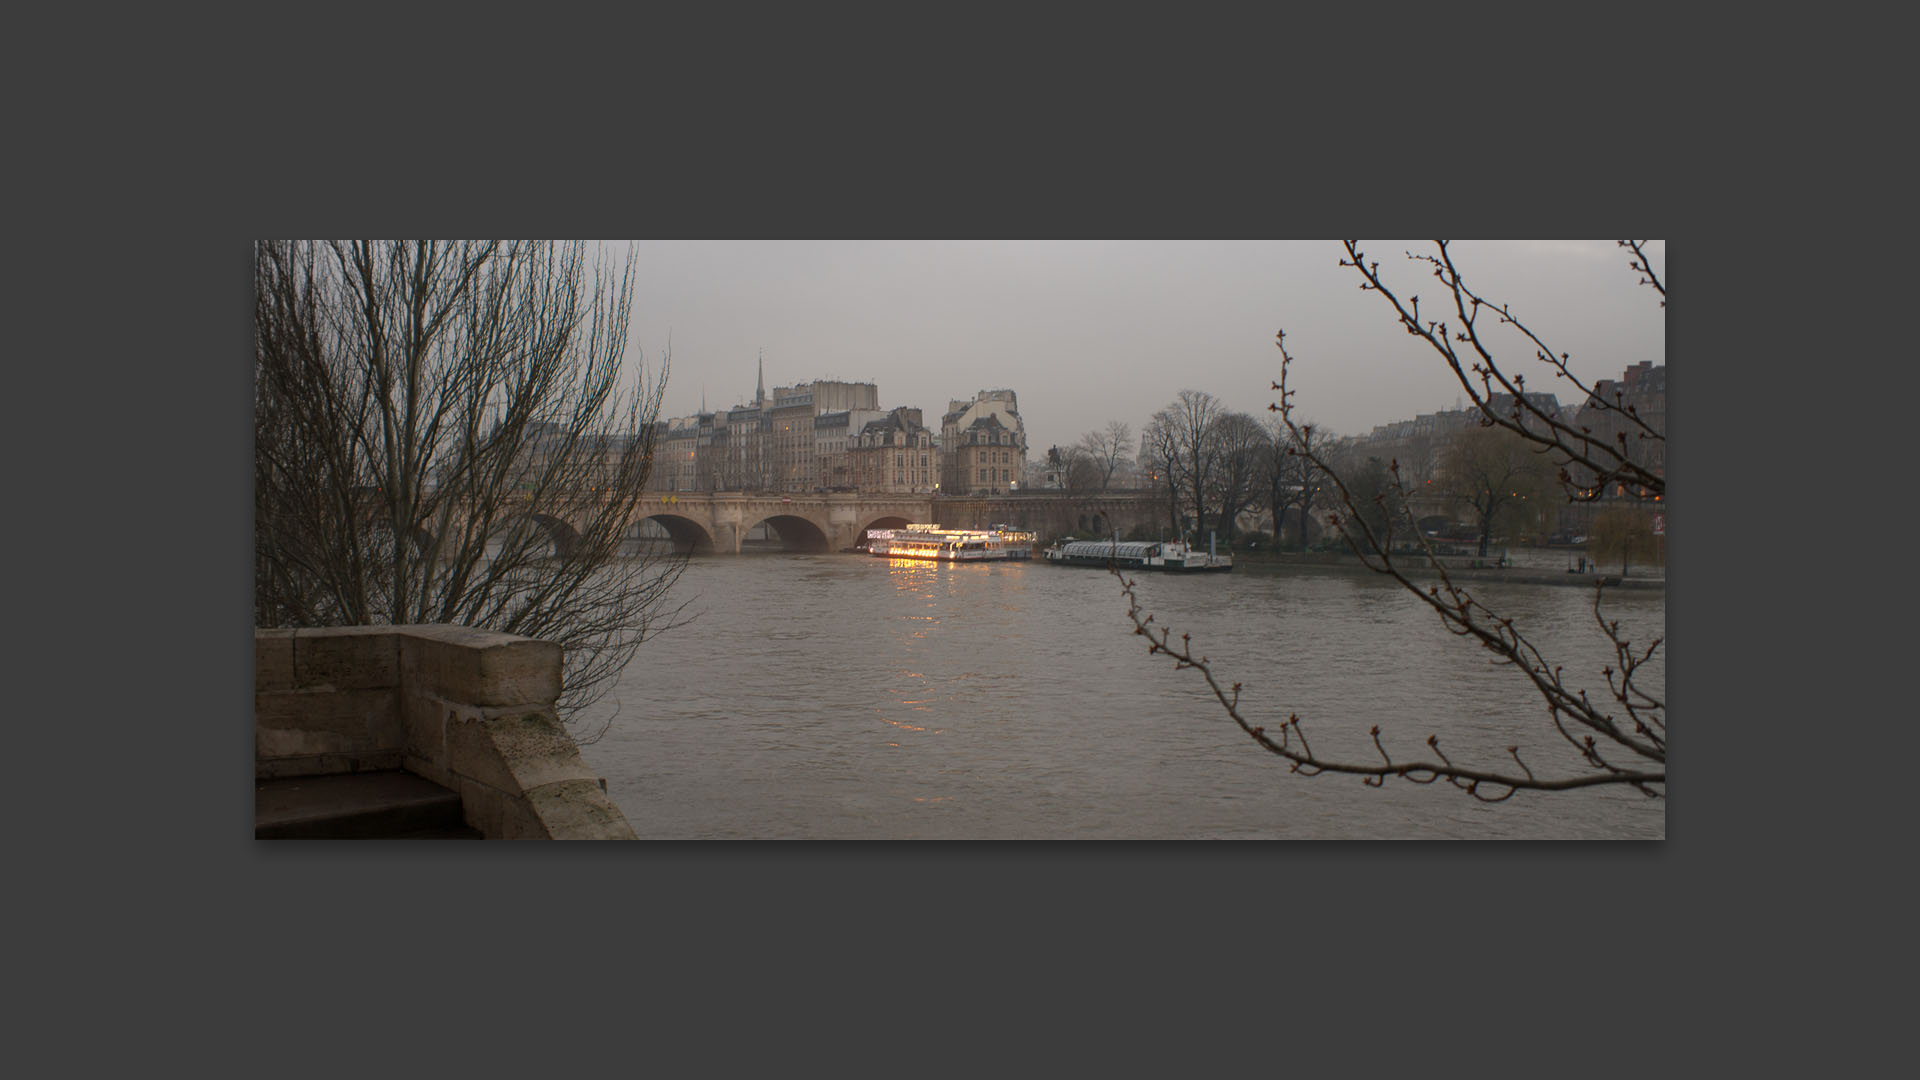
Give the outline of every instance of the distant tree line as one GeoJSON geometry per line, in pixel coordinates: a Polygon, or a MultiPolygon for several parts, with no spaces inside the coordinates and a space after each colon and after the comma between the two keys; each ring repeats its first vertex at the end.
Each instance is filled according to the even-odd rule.
{"type": "MultiPolygon", "coordinates": [[[[1318,522],[1314,511],[1334,503],[1330,475],[1343,476],[1365,519],[1381,533],[1390,515],[1408,512],[1413,499],[1444,506],[1445,522],[1427,522],[1451,539],[1472,539],[1482,557],[1499,537],[1544,540],[1559,528],[1565,500],[1559,498],[1555,467],[1526,436],[1498,425],[1477,423],[1387,444],[1341,436],[1309,420],[1296,420],[1292,431],[1275,411],[1262,418],[1233,410],[1208,392],[1186,389],[1153,416],[1142,433],[1137,453],[1144,483],[1165,497],[1165,535],[1203,542],[1210,533],[1229,544],[1252,528],[1271,531],[1271,546],[1298,551],[1312,546],[1347,547],[1340,531],[1318,522]]],[[[1113,431],[1126,431],[1125,424],[1111,424],[1105,433],[1089,433],[1078,447],[1053,452],[1068,491],[1105,491],[1111,472],[1113,431]]],[[[1601,558],[1648,562],[1654,554],[1646,544],[1621,546],[1648,522],[1634,506],[1611,506],[1596,517],[1595,537],[1610,546],[1601,558]]]]}

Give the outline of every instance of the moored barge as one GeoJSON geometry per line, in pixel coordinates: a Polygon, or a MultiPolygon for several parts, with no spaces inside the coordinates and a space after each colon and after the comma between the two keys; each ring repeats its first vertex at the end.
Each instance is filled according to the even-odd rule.
{"type": "Polygon", "coordinates": [[[1232,555],[1216,553],[1211,542],[1207,551],[1197,551],[1183,541],[1139,542],[1100,540],[1096,541],[1070,541],[1056,545],[1043,553],[1048,561],[1061,565],[1105,567],[1110,563],[1121,568],[1181,572],[1222,572],[1232,570],[1232,555]]]}

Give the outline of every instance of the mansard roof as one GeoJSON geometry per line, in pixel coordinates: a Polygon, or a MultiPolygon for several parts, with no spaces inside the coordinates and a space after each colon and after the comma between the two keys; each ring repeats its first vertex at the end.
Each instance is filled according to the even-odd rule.
{"type": "Polygon", "coordinates": [[[989,414],[976,420],[958,434],[957,441],[963,444],[975,444],[986,443],[994,445],[1014,445],[1014,429],[1001,422],[997,415],[989,414]]]}

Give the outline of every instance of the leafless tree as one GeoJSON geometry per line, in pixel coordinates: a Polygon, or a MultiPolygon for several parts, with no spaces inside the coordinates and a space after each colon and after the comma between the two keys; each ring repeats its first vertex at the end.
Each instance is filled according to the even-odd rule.
{"type": "Polygon", "coordinates": [[[482,627],[556,642],[565,650],[561,712],[570,718],[604,695],[642,642],[679,621],[670,591],[684,563],[674,556],[628,551],[650,468],[666,364],[651,382],[643,369],[630,387],[621,376],[633,282],[632,255],[619,273],[595,260],[589,280],[582,246],[508,242],[269,242],[256,246],[255,619],[259,627],[439,623],[482,627]]]}
{"type": "Polygon", "coordinates": [[[1363,446],[1346,445],[1333,465],[1334,471],[1346,488],[1347,494],[1360,511],[1359,518],[1377,534],[1385,534],[1403,511],[1404,499],[1389,464],[1378,456],[1365,453],[1363,446]]]}
{"type": "Polygon", "coordinates": [[[1411,488],[1416,490],[1432,484],[1439,479],[1438,472],[1443,441],[1436,435],[1416,435],[1400,443],[1393,457],[1400,462],[1402,473],[1411,488]]]}
{"type": "Polygon", "coordinates": [[[1154,416],[1143,430],[1138,460],[1148,473],[1148,480],[1152,487],[1166,492],[1170,536],[1183,536],[1180,508],[1181,498],[1179,452],[1174,422],[1165,408],[1154,416]]]}
{"type": "MultiPolygon", "coordinates": [[[[1291,714],[1274,729],[1253,722],[1240,709],[1242,683],[1221,684],[1205,656],[1194,653],[1190,634],[1174,636],[1140,608],[1132,581],[1118,572],[1137,633],[1149,638],[1149,653],[1171,656],[1178,667],[1198,670],[1230,718],[1261,747],[1290,762],[1293,772],[1356,774],[1375,787],[1394,776],[1421,784],[1445,780],[1484,801],[1501,801],[1521,790],[1555,791],[1624,784],[1656,798],[1665,795],[1665,703],[1635,683],[1636,674],[1662,647],[1661,637],[1637,649],[1603,613],[1604,579],[1596,580],[1593,609],[1597,626],[1612,646],[1615,661],[1602,669],[1606,694],[1594,696],[1567,681],[1563,669],[1542,655],[1510,618],[1502,617],[1455,579],[1403,511],[1410,493],[1396,461],[1389,468],[1402,510],[1398,515],[1367,514],[1352,486],[1318,450],[1302,447],[1303,427],[1286,380],[1292,362],[1282,330],[1276,341],[1281,353],[1279,401],[1272,405],[1295,438],[1295,449],[1325,470],[1337,507],[1327,518],[1369,568],[1393,578],[1436,613],[1447,632],[1476,640],[1521,676],[1544,701],[1552,728],[1577,751],[1586,771],[1541,776],[1522,758],[1518,744],[1506,749],[1512,763],[1478,764],[1452,760],[1430,734],[1425,756],[1394,760],[1377,724],[1369,731],[1379,761],[1337,761],[1320,756],[1311,748],[1298,715],[1291,714]],[[1413,566],[1403,565],[1392,552],[1396,532],[1402,525],[1421,551],[1413,566]],[[1438,584],[1415,582],[1409,572],[1420,572],[1438,584]]],[[[1408,255],[1431,266],[1449,300],[1454,322],[1421,319],[1417,296],[1401,302],[1352,240],[1340,265],[1352,268],[1391,305],[1407,332],[1422,339],[1450,366],[1489,424],[1511,430],[1556,467],[1568,500],[1592,499],[1609,482],[1654,499],[1664,494],[1664,473],[1636,462],[1635,440],[1664,440],[1664,433],[1628,407],[1618,406],[1624,428],[1617,438],[1596,438],[1593,431],[1545,414],[1525,399],[1523,376],[1501,369],[1480,324],[1488,311],[1519,334],[1539,360],[1580,388],[1567,366],[1569,355],[1555,352],[1503,306],[1496,306],[1466,288],[1442,241],[1436,255],[1408,255]],[[1510,395],[1503,411],[1490,400],[1496,392],[1510,395]]],[[[1630,265],[1658,292],[1663,312],[1665,291],[1638,241],[1621,241],[1633,254],[1630,265]]]]}
{"type": "Polygon", "coordinates": [[[1212,443],[1216,461],[1209,492],[1219,533],[1224,542],[1231,544],[1238,518],[1254,504],[1262,492],[1259,482],[1262,464],[1269,455],[1270,440],[1265,428],[1258,419],[1245,413],[1224,412],[1213,420],[1212,443]]]}
{"type": "Polygon", "coordinates": [[[1596,564],[1610,564],[1617,560],[1622,577],[1628,574],[1630,565],[1636,561],[1645,564],[1655,562],[1658,556],[1658,538],[1652,534],[1652,512],[1645,505],[1636,505],[1637,500],[1621,500],[1596,515],[1593,521],[1589,549],[1596,564]]]}
{"type": "Polygon", "coordinates": [[[1485,557],[1496,525],[1517,525],[1528,501],[1537,509],[1544,505],[1546,492],[1541,464],[1528,441],[1511,431],[1497,427],[1470,427],[1453,433],[1441,455],[1439,474],[1443,493],[1462,503],[1471,510],[1479,533],[1478,554],[1485,557]]]}
{"type": "Polygon", "coordinates": [[[1164,481],[1176,508],[1176,533],[1182,537],[1203,536],[1207,530],[1208,502],[1213,491],[1219,460],[1217,419],[1226,411],[1221,401],[1206,392],[1182,389],[1174,402],[1156,412],[1148,428],[1156,454],[1162,456],[1168,471],[1164,481]],[[1191,509],[1191,533],[1181,527],[1178,519],[1191,509]]]}
{"type": "Polygon", "coordinates": [[[1113,474],[1121,462],[1129,460],[1133,436],[1130,425],[1120,421],[1112,421],[1099,431],[1090,431],[1083,435],[1077,447],[1097,471],[1099,490],[1104,491],[1110,487],[1113,474]]]}
{"type": "Polygon", "coordinates": [[[1260,473],[1267,486],[1268,502],[1274,525],[1275,542],[1279,543],[1287,513],[1297,511],[1299,544],[1303,549],[1310,540],[1309,522],[1312,508],[1325,480],[1312,454],[1294,452],[1296,447],[1324,454],[1332,446],[1333,438],[1323,427],[1310,421],[1302,421],[1292,430],[1274,414],[1267,421],[1266,459],[1260,473]]]}
{"type": "Polygon", "coordinates": [[[1070,446],[1054,446],[1048,450],[1048,464],[1058,477],[1061,490],[1070,496],[1086,496],[1100,487],[1098,467],[1083,448],[1077,444],[1070,446]]]}

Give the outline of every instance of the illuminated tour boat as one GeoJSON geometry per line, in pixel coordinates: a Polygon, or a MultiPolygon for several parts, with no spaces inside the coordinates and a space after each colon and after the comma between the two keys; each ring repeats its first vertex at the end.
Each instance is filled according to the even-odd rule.
{"type": "Polygon", "coordinates": [[[952,561],[1025,560],[1032,558],[1036,535],[999,524],[984,530],[947,529],[935,524],[911,524],[901,529],[875,529],[868,532],[868,553],[877,557],[926,559],[952,561]]]}

